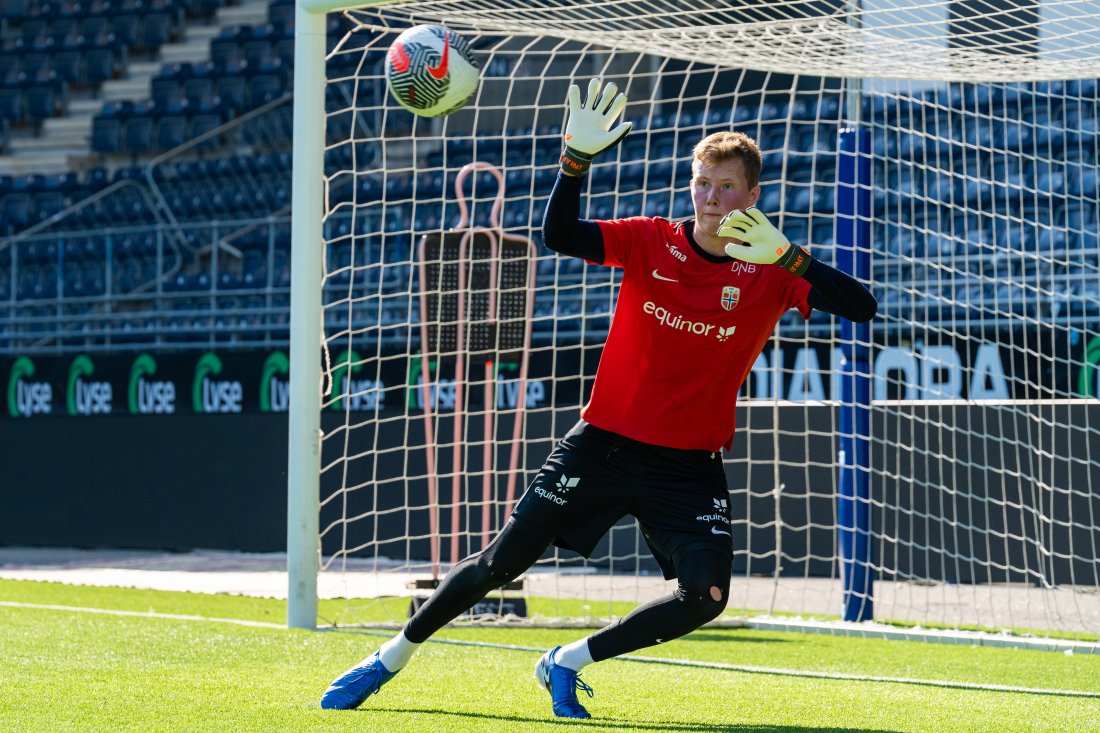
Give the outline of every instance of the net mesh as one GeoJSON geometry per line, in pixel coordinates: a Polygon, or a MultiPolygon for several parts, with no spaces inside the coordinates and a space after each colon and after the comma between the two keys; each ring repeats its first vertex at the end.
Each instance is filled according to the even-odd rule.
{"type": "MultiPolygon", "coordinates": [[[[873,139],[872,288],[881,306],[872,330],[871,514],[876,618],[908,623],[1098,633],[1100,502],[1092,482],[1098,468],[1097,368],[1100,361],[1097,148],[1099,54],[1083,20],[1096,10],[1092,3],[865,5],[857,19],[830,3],[728,4],[643,2],[559,3],[417,2],[348,13],[327,61],[324,338],[328,364],[322,428],[322,595],[352,598],[335,621],[356,622],[383,596],[408,595],[410,580],[437,577],[452,563],[483,546],[559,438],[573,425],[590,387],[612,312],[620,272],[536,249],[529,347],[518,349],[489,328],[461,348],[454,337],[422,337],[421,313],[443,332],[460,298],[482,313],[492,287],[515,293],[517,282],[489,274],[477,245],[468,254],[472,290],[461,297],[456,277],[421,277],[421,241],[471,229],[538,246],[542,211],[558,166],[567,85],[598,76],[627,91],[632,134],[597,161],[585,184],[581,215],[594,220],[636,215],[689,218],[690,147],[705,134],[734,128],[756,138],[765,156],[760,205],[794,242],[808,242],[815,257],[834,263],[838,131],[857,118],[873,139]],[[482,67],[482,84],[467,108],[441,119],[415,118],[388,99],[381,68],[390,41],[410,24],[431,21],[465,33],[482,67]],[[465,165],[481,166],[454,187],[465,165]]],[[[806,323],[794,311],[785,316],[740,393],[738,441],[727,459],[736,543],[730,609],[827,617],[838,613],[842,600],[836,549],[841,347],[838,321],[816,311],[806,323]]],[[[629,519],[615,526],[588,561],[560,550],[548,553],[528,575],[525,592],[536,617],[598,622],[668,590],[635,527],[629,519]]],[[[436,249],[434,273],[458,273],[436,249]]]]}

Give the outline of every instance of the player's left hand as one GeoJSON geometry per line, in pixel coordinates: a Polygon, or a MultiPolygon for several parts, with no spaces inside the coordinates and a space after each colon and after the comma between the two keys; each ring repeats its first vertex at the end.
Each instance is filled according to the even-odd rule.
{"type": "Polygon", "coordinates": [[[586,100],[582,102],[579,87],[575,83],[569,87],[567,100],[569,111],[565,132],[565,148],[560,160],[563,171],[569,175],[582,176],[587,172],[595,156],[618,144],[632,128],[632,122],[624,122],[612,129],[615,120],[628,103],[625,93],[619,93],[617,85],[611,81],[602,86],[600,80],[593,78],[589,83],[586,100]]]}
{"type": "Polygon", "coordinates": [[[718,236],[738,239],[741,243],[732,242],[725,245],[725,251],[730,256],[743,261],[758,264],[774,264],[779,265],[793,274],[801,276],[809,266],[812,257],[804,249],[791,243],[780,230],[776,228],[758,208],[752,207],[744,210],[733,210],[722,219],[717,230],[718,236]]]}

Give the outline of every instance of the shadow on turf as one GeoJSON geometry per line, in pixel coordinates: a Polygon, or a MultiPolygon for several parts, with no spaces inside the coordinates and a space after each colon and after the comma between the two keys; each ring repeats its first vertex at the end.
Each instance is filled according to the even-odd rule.
{"type": "Polygon", "coordinates": [[[730,630],[725,632],[707,631],[697,631],[676,640],[678,642],[711,642],[715,641],[728,642],[747,642],[768,644],[775,643],[789,643],[793,640],[755,636],[736,630],[730,630]]]}
{"type": "Polygon", "coordinates": [[[634,729],[658,731],[694,731],[712,733],[899,733],[882,729],[869,729],[791,726],[753,725],[726,723],[705,724],[688,722],[655,723],[613,718],[596,718],[584,720],[568,720],[555,718],[529,717],[509,715],[497,715],[428,708],[391,708],[375,706],[371,708],[362,707],[361,711],[371,710],[395,714],[430,714],[520,724],[564,723],[588,728],[620,730],[625,726],[634,729]]]}

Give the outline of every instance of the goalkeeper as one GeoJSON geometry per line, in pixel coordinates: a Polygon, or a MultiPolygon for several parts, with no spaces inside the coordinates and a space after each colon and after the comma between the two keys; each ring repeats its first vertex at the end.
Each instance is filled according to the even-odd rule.
{"type": "Polygon", "coordinates": [[[404,667],[421,643],[484,596],[529,569],[552,544],[588,556],[604,533],[623,516],[632,515],[666,578],[678,581],[674,592],[640,606],[620,620],[576,642],[550,650],[536,662],[536,680],[550,695],[556,717],[590,718],[576,691],[593,692],[578,675],[587,665],[683,636],[718,616],[727,604],[732,562],[732,527],[721,451],[732,445],[737,393],[781,316],[794,307],[806,318],[814,308],[862,323],[876,314],[876,299],[860,284],[787,240],[755,206],[760,194],[761,153],[752,138],[730,131],[707,136],[694,147],[691,183],[695,218],[680,222],[640,217],[611,221],[579,220],[582,181],[595,156],[618,143],[632,128],[628,121],[611,128],[627,102],[614,85],[591,81],[584,103],[575,84],[568,92],[569,114],[559,175],[548,202],[543,224],[544,242],[553,251],[624,270],[615,313],[589,401],[578,424],[558,443],[500,533],[484,550],[458,563],[395,638],[335,681],[323,694],[322,708],[355,708],[404,667]]]}

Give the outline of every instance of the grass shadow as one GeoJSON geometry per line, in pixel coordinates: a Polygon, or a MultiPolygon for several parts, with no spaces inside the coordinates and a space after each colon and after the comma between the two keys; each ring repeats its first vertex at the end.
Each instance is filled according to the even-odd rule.
{"type": "Polygon", "coordinates": [[[899,733],[895,731],[879,729],[822,727],[763,725],[724,723],[671,722],[663,723],[614,718],[595,718],[583,720],[573,720],[526,716],[465,712],[434,708],[384,707],[372,706],[370,710],[392,714],[430,714],[514,724],[565,724],[597,730],[621,730],[625,727],[635,729],[655,731],[692,731],[700,733],[899,733]]]}

